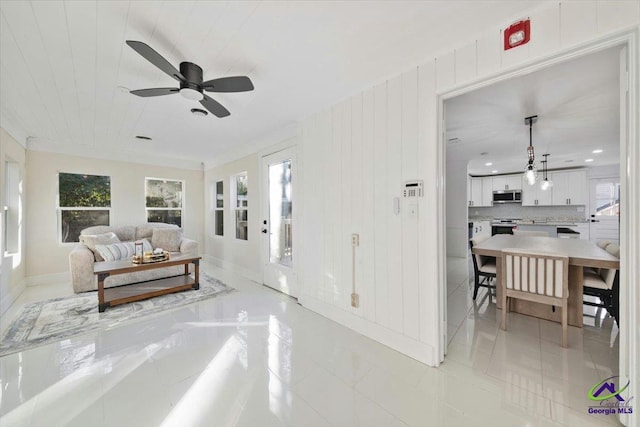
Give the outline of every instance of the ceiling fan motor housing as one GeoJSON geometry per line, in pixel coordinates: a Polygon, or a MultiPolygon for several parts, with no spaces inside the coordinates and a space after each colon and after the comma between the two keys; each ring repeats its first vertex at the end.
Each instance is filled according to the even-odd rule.
{"type": "Polygon", "coordinates": [[[180,73],[184,76],[186,80],[180,82],[180,88],[190,88],[202,92],[200,85],[203,80],[203,72],[202,68],[195,64],[190,62],[182,62],[180,65],[180,73]]]}

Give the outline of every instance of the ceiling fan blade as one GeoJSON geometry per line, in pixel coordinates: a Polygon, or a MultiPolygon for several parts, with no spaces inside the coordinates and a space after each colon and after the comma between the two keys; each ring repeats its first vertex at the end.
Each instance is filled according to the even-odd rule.
{"type": "Polygon", "coordinates": [[[131,40],[127,40],[126,43],[138,53],[161,70],[173,78],[179,81],[186,81],[185,77],[179,71],[157,52],[145,43],[131,40]]]}
{"type": "Polygon", "coordinates": [[[152,88],[150,89],[133,90],[129,93],[142,97],[151,97],[168,95],[180,92],[178,88],[152,88]]]}
{"type": "Polygon", "coordinates": [[[216,116],[220,118],[225,117],[230,115],[230,112],[226,108],[216,101],[205,94],[203,94],[204,98],[200,102],[206,109],[216,116]]]}
{"type": "Polygon", "coordinates": [[[246,76],[236,76],[232,77],[227,77],[210,80],[202,83],[200,87],[209,92],[241,92],[254,90],[253,82],[246,76]]]}

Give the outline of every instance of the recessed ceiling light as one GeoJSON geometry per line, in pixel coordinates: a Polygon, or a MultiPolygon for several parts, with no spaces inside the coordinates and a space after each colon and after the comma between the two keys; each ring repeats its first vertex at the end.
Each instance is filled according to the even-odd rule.
{"type": "Polygon", "coordinates": [[[498,170],[492,170],[491,173],[494,174],[498,173],[498,170]]]}
{"type": "Polygon", "coordinates": [[[485,162],[485,166],[492,166],[492,163],[490,162],[486,163],[485,162]]]}
{"type": "Polygon", "coordinates": [[[604,151],[601,149],[596,149],[592,151],[592,153],[597,154],[601,153],[604,151]]]}
{"type": "Polygon", "coordinates": [[[140,135],[135,136],[136,140],[137,139],[148,141],[151,141],[152,139],[151,137],[140,135]]]}
{"type": "Polygon", "coordinates": [[[206,110],[195,108],[193,108],[190,110],[194,115],[203,117],[208,115],[208,113],[206,110]]]}
{"type": "Polygon", "coordinates": [[[585,159],[585,162],[592,162],[595,160],[591,158],[588,159],[585,159]]]}

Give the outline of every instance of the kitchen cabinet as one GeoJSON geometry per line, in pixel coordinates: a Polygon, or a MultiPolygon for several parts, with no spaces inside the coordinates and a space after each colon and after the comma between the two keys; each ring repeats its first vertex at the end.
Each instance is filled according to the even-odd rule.
{"type": "Polygon", "coordinates": [[[517,224],[517,230],[524,231],[544,232],[547,233],[548,237],[557,237],[557,225],[535,224],[517,224]]]}
{"type": "Polygon", "coordinates": [[[552,205],[587,205],[587,172],[584,170],[577,171],[555,172],[550,174],[553,184],[551,195],[552,205]]]}
{"type": "Polygon", "coordinates": [[[521,178],[522,186],[522,206],[545,206],[552,205],[552,189],[542,190],[540,187],[540,180],[537,181],[535,185],[531,186],[526,183],[524,177],[521,178]]]}
{"type": "Polygon", "coordinates": [[[518,190],[520,190],[523,188],[520,174],[496,176],[492,177],[492,191],[518,190]]]}
{"type": "Polygon", "coordinates": [[[478,207],[492,206],[492,184],[490,176],[489,178],[470,178],[470,189],[469,206],[478,207]]]}
{"type": "Polygon", "coordinates": [[[589,223],[578,223],[575,225],[573,225],[566,227],[579,233],[580,233],[580,239],[585,240],[589,240],[589,232],[590,228],[589,223]]]}
{"type": "Polygon", "coordinates": [[[474,221],[473,223],[472,236],[475,237],[482,236],[486,236],[490,237],[491,235],[491,222],[489,221],[474,221]]]}

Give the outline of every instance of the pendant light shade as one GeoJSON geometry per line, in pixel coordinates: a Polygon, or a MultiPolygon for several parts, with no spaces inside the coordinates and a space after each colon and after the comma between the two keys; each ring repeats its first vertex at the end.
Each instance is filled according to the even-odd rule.
{"type": "Polygon", "coordinates": [[[528,185],[535,185],[537,178],[537,169],[534,162],[535,160],[534,149],[532,143],[532,126],[537,120],[537,115],[532,116],[525,118],[525,124],[529,126],[530,143],[527,149],[528,160],[527,164],[525,168],[524,177],[528,185]]]}
{"type": "Polygon", "coordinates": [[[545,154],[542,156],[546,159],[541,162],[543,165],[543,179],[540,184],[540,189],[544,191],[548,190],[549,189],[553,186],[553,182],[552,181],[548,179],[548,158],[549,154],[545,154]]]}

